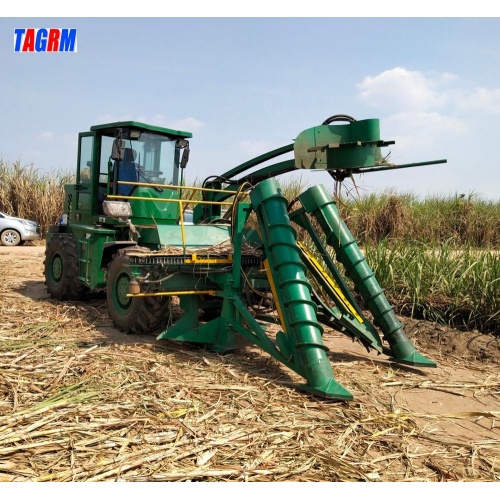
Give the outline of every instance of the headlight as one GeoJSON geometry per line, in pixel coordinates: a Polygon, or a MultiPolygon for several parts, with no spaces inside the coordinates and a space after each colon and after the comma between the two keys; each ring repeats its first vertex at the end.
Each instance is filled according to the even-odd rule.
{"type": "Polygon", "coordinates": [[[23,220],[22,220],[20,221],[23,225],[28,226],[31,228],[35,228],[36,230],[37,224],[31,221],[23,220]]]}
{"type": "Polygon", "coordinates": [[[132,214],[131,206],[129,202],[114,201],[108,200],[103,201],[103,210],[106,215],[114,218],[125,219],[129,218],[132,214]]]}

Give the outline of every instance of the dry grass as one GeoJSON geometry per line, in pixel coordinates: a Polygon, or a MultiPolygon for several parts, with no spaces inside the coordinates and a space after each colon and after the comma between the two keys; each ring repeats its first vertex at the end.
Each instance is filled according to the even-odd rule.
{"type": "Polygon", "coordinates": [[[453,326],[468,329],[475,328],[483,332],[490,332],[498,335],[500,324],[500,256],[497,251],[479,250],[465,246],[458,248],[445,244],[434,247],[412,243],[394,243],[384,242],[377,245],[366,247],[367,259],[382,287],[386,289],[391,303],[395,304],[400,313],[414,317],[422,317],[439,321],[453,326]]]}
{"type": "Polygon", "coordinates": [[[68,174],[42,174],[32,165],[21,165],[19,161],[14,163],[5,163],[0,158],[0,210],[10,215],[36,221],[40,224],[43,235],[47,232],[49,226],[57,222],[63,212],[64,200],[64,184],[72,182],[72,176],[68,174]]]}
{"type": "Polygon", "coordinates": [[[410,207],[407,197],[401,196],[390,192],[379,195],[371,195],[346,203],[341,200],[338,203],[342,216],[346,221],[350,230],[360,242],[364,243],[371,242],[376,242],[388,238],[400,240],[406,238],[408,234],[408,228],[411,228],[414,223],[414,214],[410,207]]]}
{"type": "MultiPolygon", "coordinates": [[[[500,387],[500,375],[495,367],[476,370],[472,381],[450,382],[445,376],[425,374],[417,370],[401,369],[366,358],[331,354],[336,377],[357,396],[351,403],[327,402],[296,390],[297,377],[259,350],[243,346],[233,354],[223,356],[148,337],[114,336],[102,296],[85,303],[57,303],[46,299],[30,299],[29,287],[36,287],[41,273],[40,263],[32,263],[38,271],[29,278],[18,278],[14,258],[4,257],[0,264],[3,276],[0,295],[0,481],[56,482],[153,481],[496,481],[500,480],[498,413],[486,404],[481,412],[462,410],[445,415],[430,409],[424,413],[409,410],[397,395],[419,391],[464,398],[498,398],[500,387]],[[466,424],[474,429],[473,440],[459,432],[466,424]]],[[[326,334],[325,343],[334,349],[335,338],[326,334]]]]}
{"type": "Polygon", "coordinates": [[[339,208],[351,231],[362,244],[381,242],[385,239],[420,242],[435,245],[447,240],[458,246],[465,245],[480,248],[498,247],[500,243],[500,200],[492,201],[482,199],[473,193],[467,195],[429,196],[421,200],[411,193],[403,194],[392,191],[376,194],[371,194],[360,197],[343,198],[339,200],[339,208]]]}

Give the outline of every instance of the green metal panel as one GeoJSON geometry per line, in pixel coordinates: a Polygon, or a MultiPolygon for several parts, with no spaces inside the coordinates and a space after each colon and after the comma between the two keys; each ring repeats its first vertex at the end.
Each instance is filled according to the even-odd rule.
{"type": "Polygon", "coordinates": [[[434,362],[419,354],[404,332],[403,326],[397,319],[392,307],[389,303],[374,274],[348,228],[340,216],[337,208],[324,186],[317,185],[310,188],[300,195],[299,198],[306,211],[316,218],[325,234],[327,243],[334,248],[337,258],[344,266],[348,275],[367,304],[374,317],[375,326],[379,326],[391,347],[392,354],[397,361],[408,364],[422,366],[436,366],[434,362]]]}
{"type": "Polygon", "coordinates": [[[157,221],[165,222],[167,221],[172,224],[176,224],[179,219],[180,212],[179,203],[161,200],[178,200],[179,195],[177,190],[166,188],[161,188],[161,191],[151,187],[146,187],[138,186],[132,192],[129,200],[132,210],[132,222],[135,224],[153,224],[157,221]],[[135,198],[147,198],[145,199],[133,199],[135,198]]]}
{"type": "Polygon", "coordinates": [[[77,206],[76,208],[77,212],[89,212],[92,210],[93,204],[92,193],[90,192],[78,191],[78,201],[77,206]]]}
{"type": "Polygon", "coordinates": [[[302,249],[302,259],[310,274],[315,278],[320,290],[316,290],[315,299],[321,306],[318,313],[322,314],[320,321],[359,339],[367,348],[373,348],[382,353],[389,354],[384,348],[377,332],[373,326],[364,316],[360,308],[331,258],[320,237],[316,232],[303,207],[289,215],[291,220],[307,231],[316,248],[316,255],[320,256],[327,268],[323,268],[315,256],[302,249]],[[334,309],[324,299],[323,294],[327,295],[336,306],[334,309]]]}
{"type": "Polygon", "coordinates": [[[290,222],[287,211],[287,200],[282,196],[279,184],[275,179],[268,179],[255,187],[251,194],[252,205],[258,216],[260,230],[274,286],[275,299],[281,311],[284,331],[278,334],[277,341],[281,351],[285,357],[290,357],[290,363],[296,366],[297,373],[304,373],[307,383],[304,388],[319,395],[336,399],[350,400],[353,396],[335,380],[325,346],[322,342],[322,329],[316,318],[316,307],[311,298],[311,285],[307,279],[299,248],[296,241],[296,234],[290,222]]]}
{"type": "Polygon", "coordinates": [[[141,235],[141,244],[153,244],[162,247],[168,247],[170,246],[182,248],[184,242],[186,247],[199,248],[206,248],[226,242],[229,244],[230,230],[230,226],[210,225],[184,225],[184,231],[185,241],[183,242],[181,225],[161,224],[156,226],[139,228],[141,235]]]}
{"type": "MultiPolygon", "coordinates": [[[[216,294],[215,300],[222,306],[220,316],[204,324],[200,324],[198,312],[204,305],[202,299],[196,295],[182,295],[180,304],[185,313],[174,325],[168,327],[166,331],[159,335],[159,339],[176,339],[188,342],[200,343],[217,352],[224,353],[235,348],[235,332],[242,333],[245,337],[261,346],[266,342],[268,348],[270,343],[241,300],[241,252],[243,236],[243,228],[249,214],[247,203],[237,205],[234,223],[235,228],[233,242],[233,263],[213,264],[206,265],[202,275],[198,275],[200,268],[200,264],[181,265],[177,268],[182,271],[181,277],[186,278],[186,282],[191,284],[191,291],[198,292],[209,289],[216,294]],[[256,328],[258,332],[252,332],[243,326],[242,314],[250,316],[251,320],[246,323],[251,327],[256,328]]],[[[208,241],[228,242],[229,232],[229,226],[200,225],[198,226],[186,226],[188,240],[198,245],[202,245],[208,241]]],[[[164,285],[174,291],[177,274],[170,279],[166,280],[164,285]]],[[[184,285],[180,281],[178,290],[183,291],[184,285]]],[[[166,274],[177,269],[164,269],[166,274]]],[[[162,229],[169,230],[165,225],[162,229]]]]}
{"type": "Polygon", "coordinates": [[[70,230],[76,238],[77,242],[78,256],[79,260],[78,265],[78,278],[84,282],[90,289],[99,289],[104,287],[106,283],[105,278],[105,274],[106,270],[101,267],[105,244],[117,241],[118,231],[108,228],[100,228],[93,226],[83,225],[75,223],[70,226],[70,230]]]}
{"type": "Polygon", "coordinates": [[[92,223],[96,205],[98,172],[98,163],[96,151],[97,143],[96,133],[92,132],[79,133],[79,143],[77,161],[75,192],[73,207],[75,214],[79,214],[76,220],[82,223],[92,223]],[[91,151],[84,151],[82,147],[84,143],[91,145],[91,151]]]}
{"type": "Polygon", "coordinates": [[[342,125],[322,125],[308,129],[299,134],[294,143],[294,154],[297,168],[316,169],[341,169],[374,166],[380,156],[380,149],[377,144],[380,139],[379,119],[366,119],[342,125]]]}

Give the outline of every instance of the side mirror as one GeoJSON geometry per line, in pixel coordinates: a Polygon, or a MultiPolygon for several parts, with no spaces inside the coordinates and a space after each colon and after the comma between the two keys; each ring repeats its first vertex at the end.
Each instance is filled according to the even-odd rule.
{"type": "Polygon", "coordinates": [[[180,168],[185,168],[188,162],[189,158],[190,150],[188,144],[184,149],[182,155],[181,161],[180,164],[180,168]]]}
{"type": "Polygon", "coordinates": [[[114,160],[123,160],[124,156],[125,143],[122,139],[116,138],[113,142],[111,157],[114,160]]]}

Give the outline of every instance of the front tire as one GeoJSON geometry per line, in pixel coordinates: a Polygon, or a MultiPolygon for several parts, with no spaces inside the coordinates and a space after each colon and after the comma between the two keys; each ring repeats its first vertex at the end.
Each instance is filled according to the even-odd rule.
{"type": "Polygon", "coordinates": [[[19,232],[13,229],[6,229],[1,233],[0,238],[1,243],[5,246],[15,246],[20,245],[22,240],[19,232]]]}
{"type": "Polygon", "coordinates": [[[108,310],[115,326],[125,332],[139,334],[153,333],[165,329],[170,318],[170,298],[163,296],[133,297],[128,297],[130,281],[133,276],[128,257],[124,255],[118,255],[113,258],[109,268],[106,285],[108,310]]]}
{"type": "Polygon", "coordinates": [[[72,235],[55,235],[47,245],[45,255],[45,282],[48,292],[52,298],[59,300],[79,300],[83,298],[89,289],[78,278],[78,256],[76,240],[72,235]]]}

